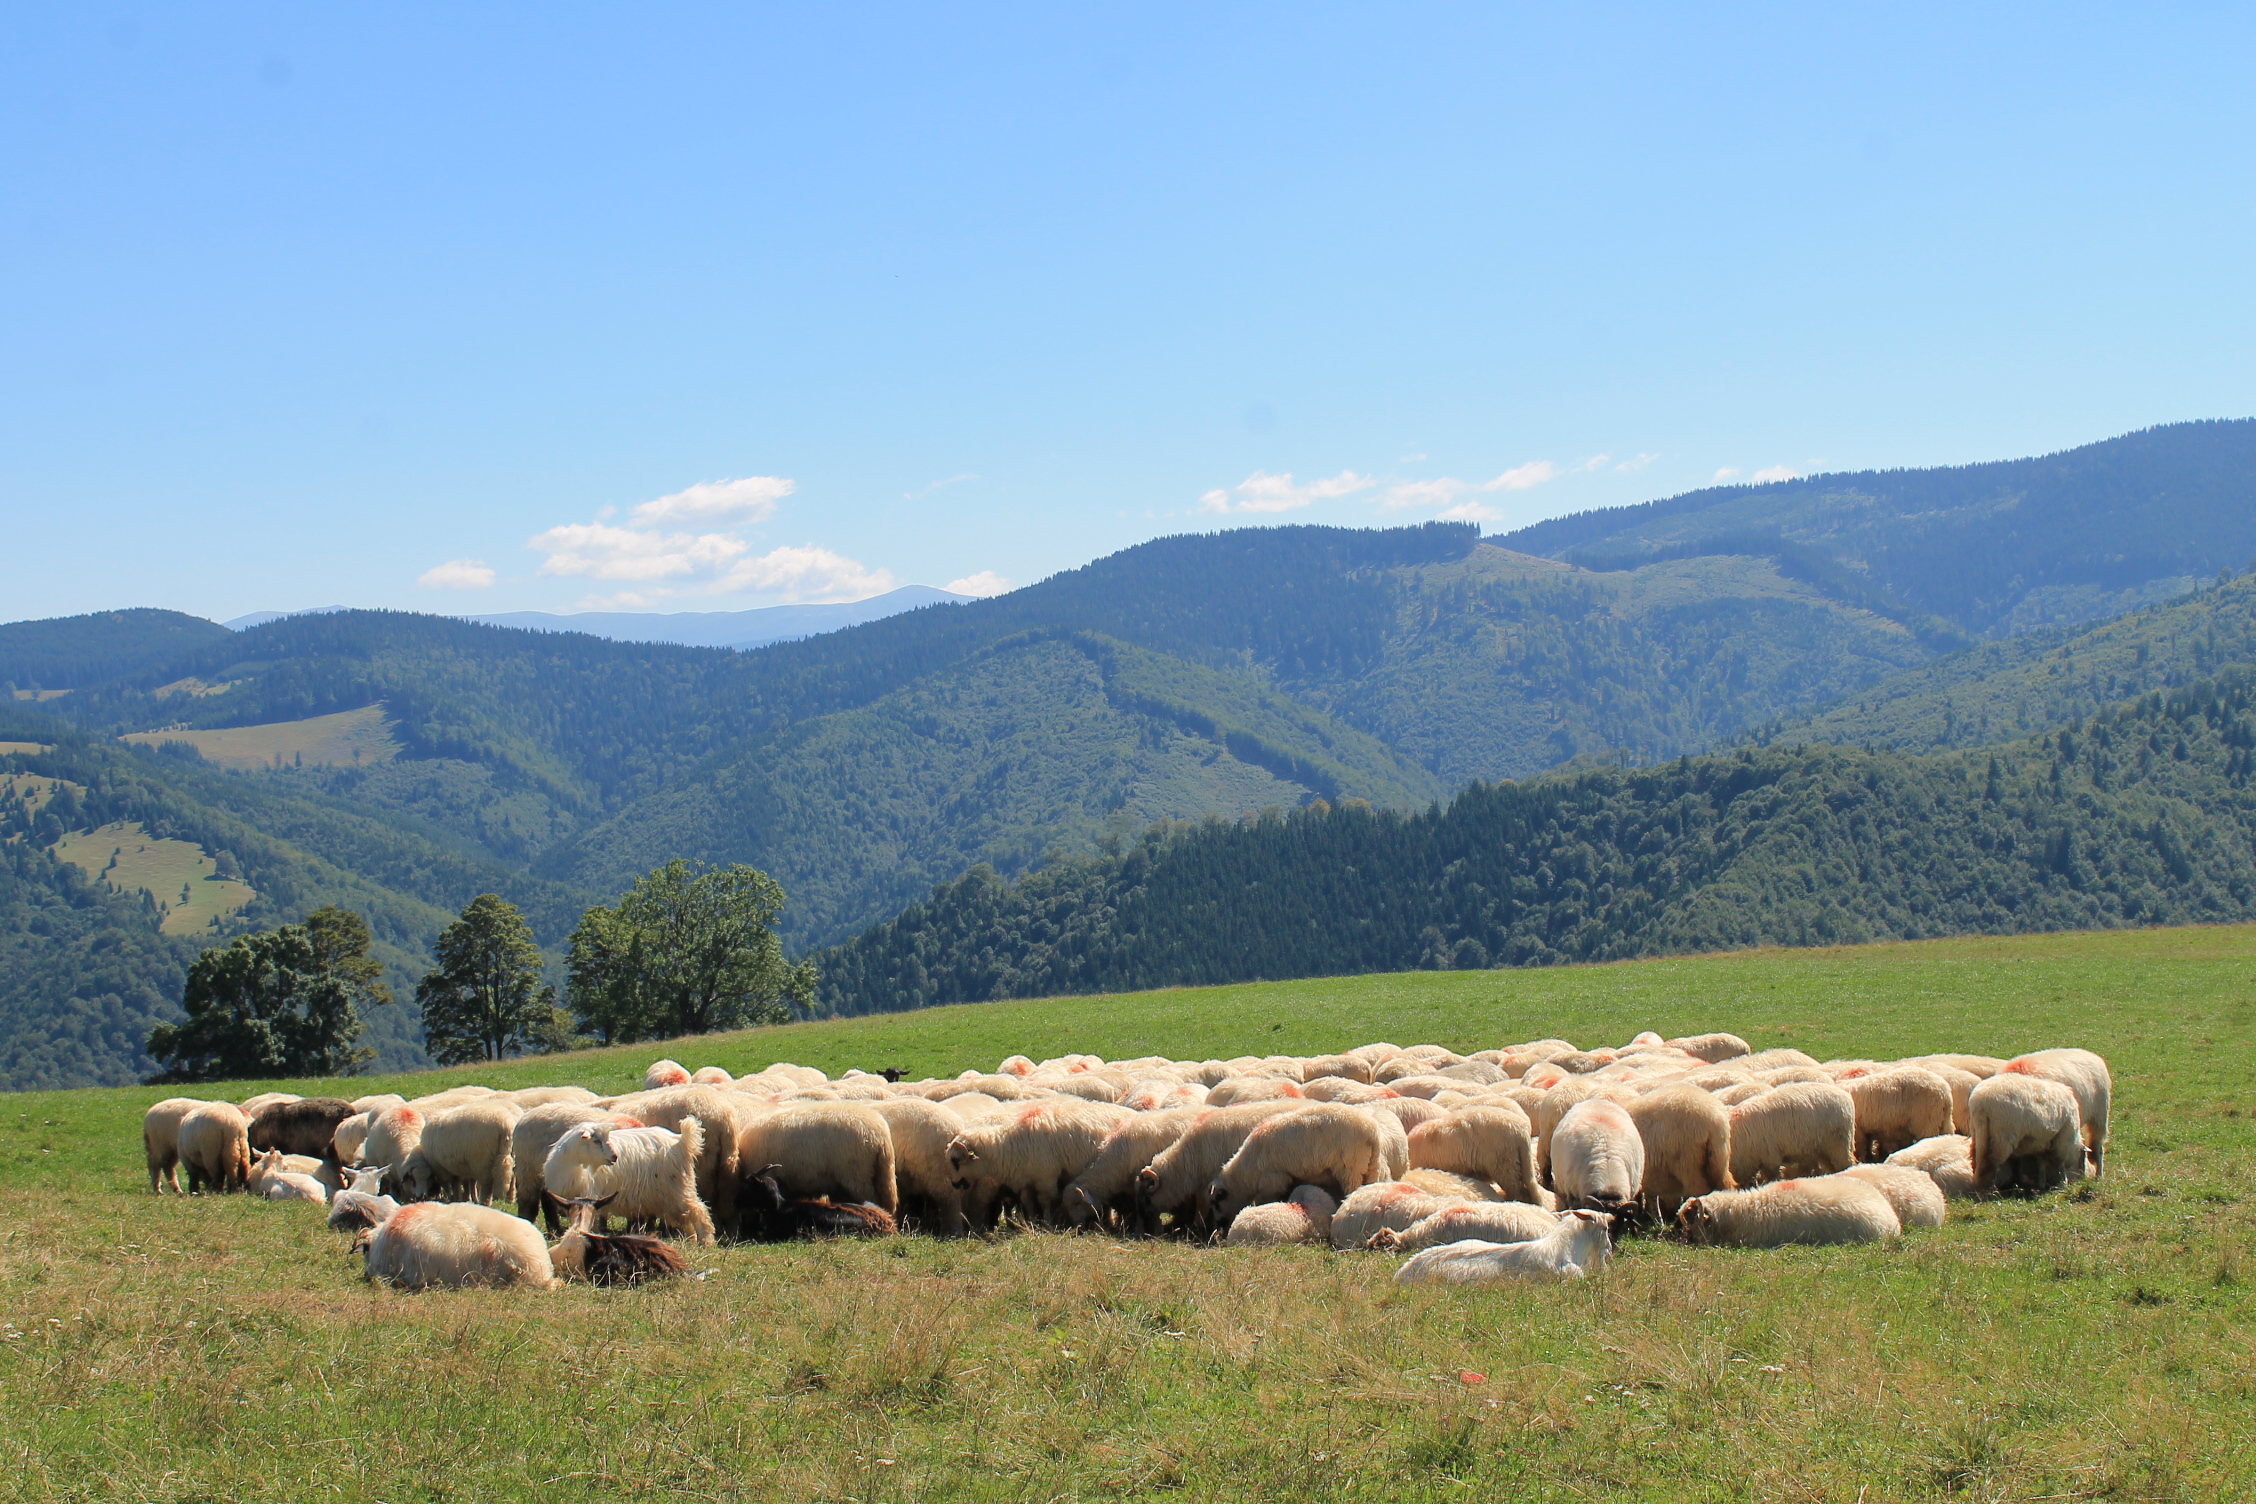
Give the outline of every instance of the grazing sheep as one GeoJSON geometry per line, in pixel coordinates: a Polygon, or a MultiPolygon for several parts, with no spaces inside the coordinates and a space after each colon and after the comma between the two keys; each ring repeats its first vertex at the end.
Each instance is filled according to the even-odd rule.
{"type": "Polygon", "coordinates": [[[1371,1238],[1383,1228],[1401,1231],[1453,1205],[1506,1205],[1510,1203],[1478,1203],[1456,1197],[1434,1194],[1416,1185],[1403,1182],[1380,1182],[1365,1186],[1343,1200],[1333,1215],[1331,1238],[1333,1248],[1341,1251],[1368,1247],[1371,1238]]]}
{"type": "Polygon", "coordinates": [[[1836,1084],[1833,1074],[1818,1065],[1778,1067],[1752,1072],[1753,1079],[1772,1086],[1791,1084],[1836,1084]]]}
{"type": "Polygon", "coordinates": [[[1495,1184],[1506,1199],[1533,1204],[1537,1199],[1538,1187],[1531,1124],[1516,1105],[1477,1105],[1464,1108],[1437,1121],[1422,1124],[1409,1134],[1409,1161],[1413,1167],[1441,1169],[1479,1177],[1495,1184]]]}
{"type": "Polygon", "coordinates": [[[1134,1224],[1147,1235],[1157,1232],[1156,1222],[1146,1226],[1136,1221],[1138,1176],[1141,1171],[1175,1143],[1200,1115],[1204,1109],[1177,1109],[1139,1114],[1114,1126],[1087,1167],[1067,1186],[1063,1197],[1065,1217],[1069,1226],[1105,1225],[1124,1231],[1134,1224]]]}
{"type": "Polygon", "coordinates": [[[872,1203],[892,1215],[898,1208],[896,1159],[888,1120],[868,1103],[797,1102],[740,1113],[737,1160],[740,1175],[745,1181],[758,1166],[779,1166],[773,1173],[786,1196],[872,1203]]]}
{"type": "Polygon", "coordinates": [[[1203,1105],[1205,1092],[1187,1084],[1157,1079],[1149,1079],[1137,1083],[1120,1099],[1122,1105],[1138,1112],[1147,1113],[1203,1105]]]}
{"type": "Polygon", "coordinates": [[[404,1190],[403,1200],[464,1199],[487,1205],[515,1194],[513,1182],[513,1130],[525,1113],[505,1097],[496,1097],[466,1102],[428,1115],[415,1149],[402,1161],[397,1178],[404,1190]]]}
{"type": "Polygon", "coordinates": [[[1855,1100],[1845,1088],[1829,1083],[1802,1082],[1763,1089],[1763,1094],[1730,1107],[1732,1175],[1739,1187],[1751,1187],[1765,1180],[1834,1174],[1855,1163],[1855,1100]]]}
{"type": "Polygon", "coordinates": [[[1751,1048],[1745,1040],[1733,1034],[1719,1032],[1679,1038],[1666,1041],[1667,1047],[1698,1058],[1711,1064],[1748,1057],[1752,1054],[1751,1048]]]}
{"type": "Polygon", "coordinates": [[[1392,1178],[1397,1181],[1415,1186],[1430,1193],[1452,1199],[1488,1202],[1503,1202],[1508,1200],[1486,1179],[1433,1168],[1416,1168],[1392,1178]]]}
{"type": "Polygon", "coordinates": [[[1626,1109],[1644,1144],[1646,1162],[1640,1197],[1665,1217],[1672,1217],[1684,1201],[1718,1190],[1734,1189],[1731,1156],[1731,1111],[1698,1087],[1676,1086],[1637,1098],[1626,1109]]]}
{"type": "MultiPolygon", "coordinates": [[[[564,1204],[568,1229],[551,1251],[553,1269],[560,1278],[576,1278],[601,1287],[634,1286],[656,1278],[677,1276],[687,1271],[687,1261],[677,1249],[659,1239],[631,1234],[612,1235],[597,1230],[595,1223],[602,1215],[607,1200],[577,1200],[564,1204]]],[[[544,1211],[552,1220],[558,1218],[559,1206],[554,1197],[545,1197],[544,1211]]]]}
{"type": "Polygon", "coordinates": [[[987,1182],[1014,1195],[1023,1214],[1029,1219],[1058,1223],[1064,1187],[1092,1164],[1113,1127],[1135,1116],[1117,1106],[1066,1099],[1028,1103],[999,1116],[966,1125],[947,1146],[948,1159],[961,1189],[974,1189],[977,1182],[987,1182]]]}
{"type": "Polygon", "coordinates": [[[1887,1155],[1920,1140],[1952,1131],[1952,1095],[1948,1083],[1930,1071],[1914,1067],[1882,1068],[1867,1074],[1842,1078],[1839,1082],[1854,1098],[1856,1110],[1856,1158],[1866,1162],[1882,1162],[1887,1155]]]}
{"type": "Polygon", "coordinates": [[[1297,1084],[1276,1078],[1255,1076],[1236,1076],[1227,1078],[1210,1089],[1205,1096],[1205,1106],[1223,1107],[1244,1103],[1291,1098],[1298,1099],[1303,1095],[1297,1084]]]}
{"type": "Polygon", "coordinates": [[[1055,1095],[1109,1104],[1119,1103],[1124,1094],[1123,1088],[1099,1073],[1085,1072],[1050,1078],[1039,1077],[1030,1078],[1029,1083],[1055,1095]]]}
{"type": "Polygon", "coordinates": [[[1308,1100],[1357,1104],[1389,1099],[1400,1099],[1401,1095],[1391,1087],[1364,1083],[1340,1076],[1323,1076],[1310,1079],[1299,1088],[1299,1095],[1308,1100]]]}
{"type": "Polygon", "coordinates": [[[405,1105],[405,1098],[396,1093],[381,1093],[353,1099],[352,1104],[356,1112],[368,1113],[371,1118],[386,1107],[405,1105]]]}
{"type": "Polygon", "coordinates": [[[741,1209],[743,1237],[770,1242],[817,1235],[890,1236],[898,1230],[894,1218],[884,1209],[868,1203],[838,1203],[828,1199],[794,1200],[786,1196],[774,1177],[775,1166],[769,1166],[745,1179],[741,1209]]]}
{"type": "Polygon", "coordinates": [[[1310,1104],[1293,1101],[1270,1101],[1203,1110],[1166,1150],[1157,1155],[1137,1176],[1137,1208],[1139,1220],[1147,1229],[1156,1227],[1160,1216],[1173,1213],[1178,1227],[1206,1230],[1211,1224],[1208,1194],[1214,1178],[1259,1122],[1282,1112],[1309,1110],[1310,1104]]]}
{"type": "Polygon", "coordinates": [[[1430,1248],[1413,1256],[1395,1273],[1395,1283],[1483,1283],[1509,1281],[1554,1282],[1580,1278],[1605,1266],[1611,1255],[1610,1217],[1587,1211],[1573,1211],[1561,1215],[1552,1231],[1534,1240],[1505,1244],[1477,1241],[1463,1241],[1430,1248]]]}
{"type": "Polygon", "coordinates": [[[1942,1226],[1946,1216],[1945,1196],[1934,1179],[1922,1171],[1899,1166],[1859,1164],[1840,1172],[1842,1176],[1859,1180],[1879,1190],[1888,1200],[1904,1230],[1942,1226]]]}
{"type": "Polygon", "coordinates": [[[963,1120],[940,1105],[918,1097],[899,1097],[867,1104],[888,1126],[894,1160],[897,1212],[905,1215],[911,1206],[921,1207],[928,1229],[946,1237],[971,1232],[964,1192],[956,1187],[946,1145],[963,1127],[963,1120]]]}
{"type": "Polygon", "coordinates": [[[1717,1100],[1728,1107],[1735,1107],[1769,1093],[1773,1088],[1761,1082],[1750,1081],[1716,1092],[1717,1100]]]}
{"type": "Polygon", "coordinates": [[[1327,1244],[1338,1202],[1326,1189],[1313,1185],[1300,1185],[1283,1201],[1245,1206],[1232,1220],[1225,1241],[1230,1246],[1276,1246],[1300,1243],[1327,1244]]]}
{"type": "Polygon", "coordinates": [[[2043,1192],[2084,1176],[2086,1163],[2080,1104],[2070,1087],[2049,1078],[2014,1072],[2003,1072],[1982,1082],[1970,1096],[1971,1168],[1977,1194],[1987,1196],[2009,1188],[2043,1192]]]}
{"type": "MultiPolygon", "coordinates": [[[[1379,1127],[1383,1167],[1382,1179],[1400,1179],[1410,1169],[1409,1144],[1406,1121],[1401,1115],[1385,1110],[1371,1111],[1372,1104],[1354,1104],[1353,1110],[1363,1111],[1379,1127]]],[[[1417,1099],[1394,1099],[1412,1101],[1417,1099]]]]}
{"type": "Polygon", "coordinates": [[[715,1216],[725,1220],[732,1215],[739,1174],[740,1107],[732,1095],[707,1085],[689,1085],[636,1094],[630,1106],[614,1106],[614,1110],[628,1113],[644,1125],[680,1131],[683,1122],[693,1117],[703,1125],[703,1151],[695,1168],[698,1194],[715,1216]]]}
{"type": "Polygon", "coordinates": [[[332,1136],[330,1157],[342,1166],[359,1162],[370,1127],[371,1115],[365,1111],[360,1111],[339,1122],[332,1136]]]}
{"type": "Polygon", "coordinates": [[[569,1128],[587,1122],[619,1127],[643,1126],[638,1119],[585,1104],[559,1102],[533,1108],[518,1118],[510,1133],[511,1174],[519,1217],[528,1221],[545,1216],[550,1233],[559,1233],[565,1229],[557,1213],[543,1202],[546,1160],[557,1139],[569,1128]]]}
{"type": "Polygon", "coordinates": [[[1972,1089],[1985,1078],[1955,1067],[1937,1062],[1920,1062],[1918,1068],[1925,1069],[1944,1081],[1951,1091],[1952,1111],[1951,1131],[1955,1134],[1966,1134],[1970,1122],[1968,1102],[1972,1089]]]}
{"type": "Polygon", "coordinates": [[[178,1172],[179,1154],[178,1135],[182,1120],[192,1111],[207,1104],[199,1099],[176,1097],[163,1100],[151,1106],[144,1114],[144,1147],[153,1195],[161,1193],[168,1182],[175,1194],[181,1191],[178,1172]]]}
{"type": "Polygon", "coordinates": [[[1493,1243],[1518,1243],[1546,1236],[1558,1223],[1558,1214],[1525,1203],[1488,1201],[1449,1205],[1402,1230],[1384,1227],[1372,1235],[1366,1246],[1379,1251],[1413,1252],[1454,1242],[1472,1240],[1493,1243]]]}
{"type": "Polygon", "coordinates": [[[716,1066],[701,1067],[692,1074],[689,1084],[694,1085],[725,1087],[733,1083],[734,1077],[726,1069],[716,1066]]]}
{"type": "Polygon", "coordinates": [[[188,1171],[188,1190],[192,1195],[211,1185],[222,1193],[245,1188],[250,1167],[247,1118],[235,1105],[222,1101],[199,1104],[181,1117],[176,1135],[178,1164],[188,1171]]]}
{"type": "Polygon", "coordinates": [[[295,1098],[269,1106],[250,1116],[249,1145],[254,1151],[276,1150],[327,1159],[335,1154],[334,1138],[338,1125],[356,1114],[351,1102],[331,1097],[317,1098],[295,1098]]]}
{"type": "Polygon", "coordinates": [[[1645,1177],[1645,1146],[1636,1124],[1624,1106],[1604,1097],[1581,1101],[1569,1109],[1552,1135],[1551,1180],[1562,1210],[1589,1209],[1611,1213],[1628,1209],[1637,1203],[1645,1177]]]}
{"type": "Polygon", "coordinates": [[[1971,1140],[1967,1136],[1954,1134],[1930,1138],[1891,1155],[1885,1163],[1889,1166],[1917,1170],[1930,1176],[1947,1200],[1973,1199],[1976,1193],[1971,1160],[1971,1140]]]}
{"type": "Polygon", "coordinates": [[[1943,1053],[1905,1059],[1898,1064],[1923,1066],[1929,1068],[1941,1065],[1963,1071],[1979,1079],[1986,1079],[2004,1069],[2007,1062],[2001,1059],[1982,1055],[1943,1053]]]}
{"type": "MultiPolygon", "coordinates": [[[[559,1136],[543,1167],[544,1186],[564,1199],[617,1197],[610,1210],[631,1220],[656,1220],[707,1245],[715,1240],[709,1214],[695,1193],[694,1167],[702,1147],[702,1125],[693,1117],[684,1122],[681,1132],[649,1127],[623,1129],[595,1123],[576,1124],[559,1136]]],[[[891,1193],[889,1164],[885,1189],[891,1193]]]]}
{"type": "Polygon", "coordinates": [[[1303,1079],[1308,1082],[1327,1077],[1336,1077],[1366,1085],[1373,1084],[1374,1066],[1366,1060],[1352,1055],[1340,1054],[1312,1058],[1303,1063],[1303,1079]]]}
{"type": "Polygon", "coordinates": [[[999,1099],[982,1092],[965,1092],[941,1098],[930,1098],[963,1122],[975,1121],[1002,1111],[1008,1105],[999,1099]]]}
{"type": "Polygon", "coordinates": [[[685,1067],[670,1059],[661,1059],[647,1067],[643,1081],[643,1091],[654,1091],[669,1087],[693,1084],[691,1074],[685,1067]]]}
{"type": "Polygon", "coordinates": [[[419,1144],[426,1120],[424,1113],[412,1105],[400,1104],[376,1111],[359,1154],[361,1162],[380,1166],[385,1170],[384,1185],[387,1192],[397,1194],[401,1187],[399,1174],[406,1161],[419,1144]]]}
{"type": "Polygon", "coordinates": [[[1551,1183],[1550,1143],[1558,1125],[1573,1107],[1584,1101],[1605,1097],[1619,1102],[1623,1098],[1613,1095],[1617,1089],[1587,1077],[1563,1077],[1557,1084],[1546,1090],[1530,1117],[1538,1179],[1542,1182],[1551,1183]]]}
{"type": "Polygon", "coordinates": [[[297,1095],[285,1092],[267,1092],[253,1096],[236,1105],[247,1119],[255,1120],[260,1113],[273,1106],[302,1100],[297,1095]]]}
{"type": "Polygon", "coordinates": [[[1207,1192],[1214,1222],[1227,1222],[1246,1205],[1283,1199],[1296,1184],[1315,1184],[1343,1197],[1369,1183],[1386,1179],[1384,1150],[1379,1124],[1370,1113],[1346,1105],[1314,1103],[1261,1121],[1248,1134],[1240,1148],[1218,1171],[1207,1192]]]}
{"type": "Polygon", "coordinates": [[[1999,1073],[2024,1075],[2055,1081],[2069,1089],[2078,1100],[2081,1137],[2088,1157],[2088,1172],[2094,1179],[2103,1176],[2105,1151],[2108,1142],[2111,1099],[2111,1076],[2104,1059],[2091,1051],[2074,1048],[2044,1050],[2020,1055],[2004,1064],[1999,1073]]]}
{"type": "Polygon", "coordinates": [[[1409,1097],[1393,1096],[1356,1104],[1367,1111],[1392,1116],[1400,1123],[1406,1133],[1424,1123],[1448,1116],[1449,1109],[1427,1100],[1409,1097]]]}
{"type": "Polygon", "coordinates": [[[502,1095],[491,1088],[472,1084],[464,1084],[411,1100],[406,1104],[426,1116],[464,1103],[502,1095]]]}
{"type": "Polygon", "coordinates": [[[536,1227],[503,1211],[470,1203],[423,1203],[401,1207],[360,1238],[367,1278],[406,1289],[473,1286],[551,1288],[557,1284],[549,1253],[536,1227]]]}
{"type": "Polygon", "coordinates": [[[1841,1176],[1780,1180],[1753,1190],[1721,1191],[1685,1202],[1677,1218],[1685,1238],[1693,1244],[1767,1248],[1796,1244],[1827,1244],[1883,1241],[1897,1236],[1902,1228],[1888,1197],[1872,1185],[1841,1176]]]}
{"type": "Polygon", "coordinates": [[[1738,1059],[1737,1064],[1752,1072],[1757,1072],[1784,1067],[1817,1067],[1820,1063],[1804,1052],[1789,1048],[1769,1048],[1738,1059]]]}
{"type": "Polygon", "coordinates": [[[586,1105],[598,1100],[596,1093],[579,1086],[550,1086],[519,1089],[499,1094],[523,1111],[529,1112],[539,1107],[559,1104],[586,1105]]]}

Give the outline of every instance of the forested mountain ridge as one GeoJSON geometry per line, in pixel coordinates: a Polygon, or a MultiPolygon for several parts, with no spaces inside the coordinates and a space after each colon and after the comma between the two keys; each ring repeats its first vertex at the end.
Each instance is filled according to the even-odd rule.
{"type": "MultiPolygon", "coordinates": [[[[1471,526],[1250,528],[1153,540],[999,598],[928,606],[822,636],[741,652],[511,630],[407,613],[340,611],[277,620],[237,633],[173,613],[129,612],[0,627],[0,652],[49,698],[14,701],[0,738],[56,746],[0,765],[98,785],[130,786],[150,826],[240,857],[257,900],[213,921],[215,938],[331,899],[370,909],[395,980],[413,975],[444,917],[484,890],[523,904],[552,960],[577,913],[672,856],[760,865],[785,885],[784,933],[793,950],[843,939],[983,865],[1005,880],[1048,869],[1064,883],[1153,826],[1308,806],[1412,813],[1465,787],[1598,763],[1656,765],[1738,742],[1826,739],[1931,748],[2017,735],[2137,689],[2178,685],[2256,654],[2238,582],[2082,632],[2059,628],[1969,647],[2018,623],[2151,598],[2239,562],[2251,424],[2204,424],[2152,431],[2034,462],[1722,489],[1483,540],[1471,526]],[[2100,555],[2107,515],[2126,519],[2113,564],[2100,555]],[[123,733],[170,748],[123,749],[123,733]]],[[[0,1058],[13,1038],[0,995],[0,1058]]]]}
{"type": "Polygon", "coordinates": [[[981,868],[846,944],[816,955],[824,1007],[849,1014],[965,1001],[1433,967],[1468,968],[1611,959],[1765,944],[1845,943],[1966,933],[2240,920],[2256,914],[2256,677],[2243,669],[2226,678],[2120,703],[2073,727],[1985,750],[1917,756],[1803,744],[1467,788],[1447,808],[1405,815],[1349,804],[1152,832],[1124,853],[1056,864],[1012,884],[981,868]]]}
{"type": "Polygon", "coordinates": [[[2178,593],[2223,568],[2245,567],[2256,552],[2256,419],[2166,425],[2042,457],[1944,468],[1823,475],[1766,484],[1719,486],[1645,504],[1579,514],[1530,525],[1498,540],[1514,549],[1607,570],[1654,559],[1720,553],[1768,553],[1797,576],[1860,584],[1876,607],[1942,622],[1975,637],[1998,637],[2040,626],[2100,619],[2178,593]]]}

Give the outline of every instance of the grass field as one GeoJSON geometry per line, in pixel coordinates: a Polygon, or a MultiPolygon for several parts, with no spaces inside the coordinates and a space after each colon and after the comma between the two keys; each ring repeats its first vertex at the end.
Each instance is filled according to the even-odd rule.
{"type": "Polygon", "coordinates": [[[368,1287],[308,1207],[150,1197],[140,1162],[138,1116],[160,1089],[31,1094],[0,1102],[0,1494],[31,1499],[1062,1499],[2208,1500],[2256,1497],[2256,928],[2237,927],[1766,952],[1544,971],[1418,974],[963,1007],[529,1061],[389,1082],[416,1092],[450,1079],[624,1087],[658,1054],[742,1071],[772,1059],[940,1072],[1074,1047],[1112,1056],[1330,1050],[1378,1038],[1475,1048],[1558,1032],[1586,1044],[1712,1027],[1826,1056],[2084,1043],[2110,1056],[2118,1090],[2108,1179],[2069,1196],[1957,1209],[1949,1226],[1886,1247],[1747,1252],[1632,1241],[1607,1273],[1569,1289],[1397,1290],[1381,1255],[1215,1249],[1048,1234],[692,1251],[701,1279],[635,1292],[398,1294],[368,1287]]]}
{"type": "Polygon", "coordinates": [[[0,740],[0,755],[35,755],[44,753],[49,750],[49,744],[39,742],[0,740]]]}
{"type": "MultiPolygon", "coordinates": [[[[27,774],[0,773],[0,790],[12,797],[23,799],[28,810],[35,813],[59,790],[67,789],[75,795],[84,795],[84,786],[67,780],[45,778],[27,774]]],[[[0,750],[6,750],[7,744],[0,744],[0,750]]]]}
{"type": "Polygon", "coordinates": [[[248,883],[215,877],[215,861],[195,842],[150,837],[139,822],[113,822],[92,830],[68,833],[52,848],[56,856],[123,893],[146,890],[166,910],[160,927],[165,934],[190,935],[208,928],[215,919],[245,907],[257,894],[248,883]]]}
{"type": "Polygon", "coordinates": [[[178,741],[195,746],[206,761],[226,769],[253,771],[297,765],[353,766],[388,761],[401,749],[378,705],[360,709],[294,721],[214,730],[170,730],[128,733],[121,740],[146,746],[178,741]]]}

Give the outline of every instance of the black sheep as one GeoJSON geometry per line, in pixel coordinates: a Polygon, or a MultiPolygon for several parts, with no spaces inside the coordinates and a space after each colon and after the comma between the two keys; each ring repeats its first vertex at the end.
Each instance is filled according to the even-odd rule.
{"type": "Polygon", "coordinates": [[[292,1102],[278,1103],[264,1108],[249,1122],[249,1146],[255,1151],[278,1149],[285,1153],[314,1156],[337,1164],[333,1140],[338,1124],[356,1113],[352,1103],[336,1098],[308,1098],[292,1102]]]}

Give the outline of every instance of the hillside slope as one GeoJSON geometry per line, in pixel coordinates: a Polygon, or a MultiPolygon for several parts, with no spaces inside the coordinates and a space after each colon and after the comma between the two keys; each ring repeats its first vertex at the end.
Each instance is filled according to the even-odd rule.
{"type": "Polygon", "coordinates": [[[1793,571],[1847,595],[1866,594],[1872,604],[1982,637],[2106,617],[2176,594],[2223,569],[2246,566],[2256,547],[2256,419],[2173,424],[2035,458],[1933,469],[1824,475],[1758,486],[1721,486],[1637,506],[1608,509],[1533,524],[1498,540],[1513,549],[1607,569],[1660,558],[1726,553],[1769,553],[1793,571]]]}
{"type": "Polygon", "coordinates": [[[847,1014],[970,1000],[1429,967],[1471,969],[1745,947],[2247,919],[2256,905],[2256,674],[2117,704],[2079,727],[1983,751],[1917,757],[1801,745],[1467,789],[1447,809],[1406,816],[1343,805],[1151,835],[1122,855],[1057,864],[1013,885],[982,869],[818,959],[825,1006],[847,1014]]]}

